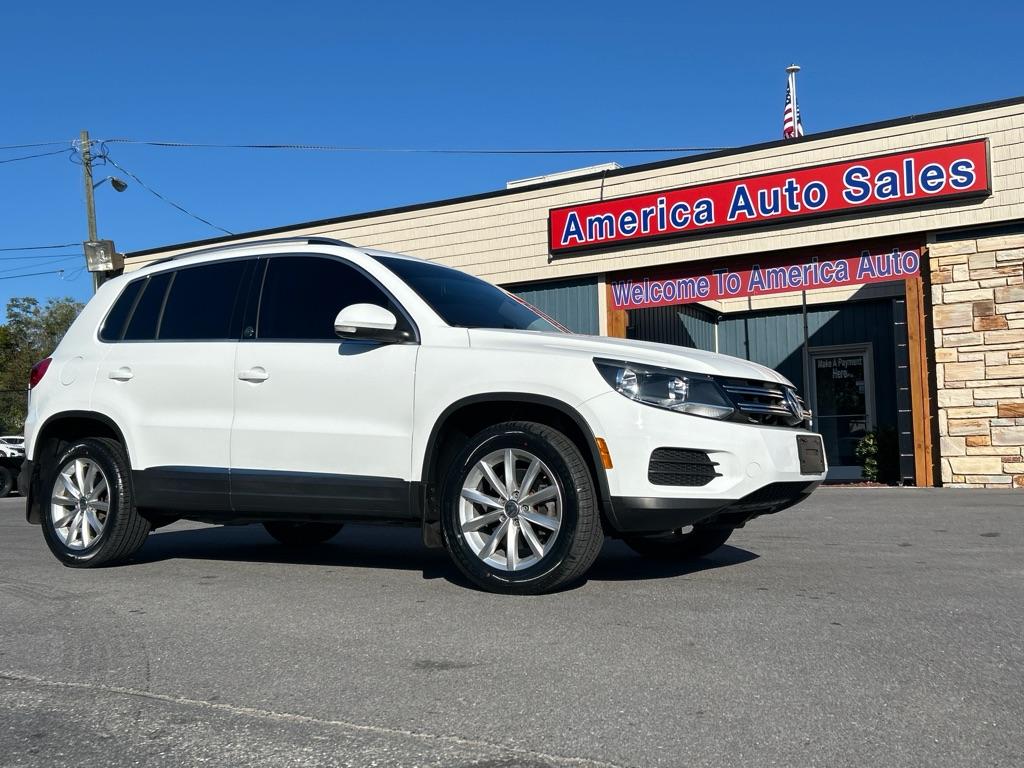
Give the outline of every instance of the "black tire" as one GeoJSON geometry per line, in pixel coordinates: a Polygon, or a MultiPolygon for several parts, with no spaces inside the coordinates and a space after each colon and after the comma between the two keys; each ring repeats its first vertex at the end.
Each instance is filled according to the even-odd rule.
{"type": "Polygon", "coordinates": [[[507,422],[485,429],[472,438],[448,468],[442,485],[440,517],[445,545],[456,566],[474,584],[489,591],[512,594],[539,594],[565,587],[582,578],[598,556],[605,538],[590,469],[575,444],[555,428],[532,422],[507,422]],[[459,505],[463,484],[478,461],[492,452],[506,448],[524,450],[537,457],[549,468],[562,496],[561,524],[549,547],[535,563],[517,572],[491,566],[479,557],[466,539],[459,522],[459,505]]]}
{"type": "Polygon", "coordinates": [[[0,498],[5,498],[14,490],[15,480],[13,471],[8,467],[0,464],[0,498]]]}
{"type": "Polygon", "coordinates": [[[710,554],[726,543],[734,529],[727,527],[693,526],[692,530],[682,534],[679,530],[653,535],[623,537],[624,542],[640,555],[655,559],[680,561],[700,558],[710,554]]]}
{"type": "Polygon", "coordinates": [[[285,546],[294,547],[309,546],[324,543],[339,533],[343,526],[339,523],[301,522],[294,523],[284,522],[268,522],[263,525],[268,534],[285,546]]]}
{"type": "Polygon", "coordinates": [[[130,465],[124,448],[116,441],[104,438],[83,438],[75,441],[66,446],[52,465],[48,466],[40,486],[42,508],[41,523],[46,543],[58,560],[70,567],[90,568],[124,562],[141,548],[151,528],[150,523],[135,509],[130,465]],[[71,549],[63,542],[56,531],[49,501],[53,495],[60,471],[71,461],[78,458],[86,458],[96,463],[106,477],[108,490],[108,508],[102,532],[91,545],[83,549],[71,549]]]}

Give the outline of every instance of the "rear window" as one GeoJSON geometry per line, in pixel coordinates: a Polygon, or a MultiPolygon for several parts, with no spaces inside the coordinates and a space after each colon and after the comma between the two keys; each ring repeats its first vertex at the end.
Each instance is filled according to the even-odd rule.
{"type": "Polygon", "coordinates": [[[123,341],[138,341],[153,340],[156,336],[157,325],[162,308],[167,288],[170,282],[172,273],[164,272],[152,276],[147,280],[141,296],[138,300],[123,335],[123,341]]]}
{"type": "Polygon", "coordinates": [[[130,315],[141,290],[145,283],[145,278],[128,283],[108,313],[100,332],[100,339],[104,341],[116,341],[121,339],[124,332],[126,323],[130,315]]]}
{"type": "Polygon", "coordinates": [[[251,261],[233,260],[182,269],[176,272],[168,294],[159,325],[158,336],[159,340],[221,340],[238,338],[237,323],[232,323],[238,309],[244,274],[251,261]]]}
{"type": "Polygon", "coordinates": [[[248,259],[214,263],[164,272],[128,283],[111,308],[100,330],[100,339],[104,341],[148,341],[221,340],[236,339],[248,275],[256,260],[248,259]]]}

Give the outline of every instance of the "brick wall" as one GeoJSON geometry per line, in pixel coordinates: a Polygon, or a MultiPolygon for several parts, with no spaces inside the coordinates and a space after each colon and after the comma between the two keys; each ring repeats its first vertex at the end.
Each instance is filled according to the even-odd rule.
{"type": "Polygon", "coordinates": [[[1024,235],[932,244],[929,248],[932,291],[932,308],[942,480],[944,485],[1024,488],[1024,235]]]}

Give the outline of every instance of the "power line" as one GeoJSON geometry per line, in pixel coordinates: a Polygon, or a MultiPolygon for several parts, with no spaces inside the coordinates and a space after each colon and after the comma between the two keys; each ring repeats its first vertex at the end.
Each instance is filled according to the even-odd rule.
{"type": "Polygon", "coordinates": [[[57,141],[41,142],[21,144],[7,145],[0,146],[0,150],[20,149],[29,148],[35,148],[49,146],[55,146],[59,145],[64,146],[70,146],[71,142],[67,140],[62,141],[57,141]]]}
{"type": "MultiPolygon", "coordinates": [[[[591,154],[645,154],[688,153],[726,150],[732,148],[727,146],[674,146],[652,147],[528,148],[453,148],[377,147],[278,142],[272,143],[241,143],[189,142],[124,138],[112,138],[92,142],[98,144],[126,144],[170,148],[243,149],[366,153],[497,155],[568,155],[591,154]]],[[[74,141],[52,141],[0,146],[0,150],[54,146],[74,147],[74,141]]],[[[59,153],[55,151],[8,160],[28,159],[59,153]]]]}
{"type": "Polygon", "coordinates": [[[0,164],[3,164],[43,157],[60,154],[65,154],[72,150],[69,148],[63,148],[53,151],[33,154],[4,159],[0,160],[0,164]]]}
{"type": "Polygon", "coordinates": [[[496,148],[492,149],[476,148],[396,148],[289,143],[247,144],[217,143],[198,143],[120,138],[102,140],[100,144],[127,144],[171,148],[283,150],[360,153],[442,154],[481,155],[567,155],[612,154],[675,153],[687,153],[725,150],[731,147],[710,147],[697,146],[677,147],[622,147],[600,148],[496,148]]]}
{"type": "Polygon", "coordinates": [[[53,266],[57,263],[73,260],[78,260],[84,258],[82,254],[74,254],[65,256],[51,257],[41,260],[45,263],[22,264],[12,267],[0,269],[0,273],[7,273],[27,268],[31,268],[39,266],[53,266]]]}
{"type": "Polygon", "coordinates": [[[87,268],[86,266],[82,266],[75,269],[68,273],[66,277],[61,278],[67,281],[73,281],[77,279],[81,274],[85,272],[87,268]]]}
{"type": "Polygon", "coordinates": [[[226,234],[231,235],[234,233],[221,227],[198,215],[169,199],[145,183],[136,175],[119,164],[104,150],[101,155],[103,159],[110,163],[116,168],[133,179],[149,192],[166,203],[185,214],[209,226],[226,234]]]}
{"type": "Polygon", "coordinates": [[[53,249],[72,247],[77,247],[81,243],[74,242],[72,243],[18,247],[0,247],[0,252],[12,252],[29,251],[53,249]]]}
{"type": "Polygon", "coordinates": [[[48,271],[36,272],[17,275],[9,275],[0,277],[0,280],[4,280],[15,279],[34,276],[53,274],[63,274],[65,270],[62,269],[48,271]]]}
{"type": "MultiPolygon", "coordinates": [[[[84,258],[83,253],[59,253],[57,254],[35,254],[27,256],[0,256],[0,261],[27,261],[37,263],[44,262],[52,258],[72,258],[70,257],[84,258]]],[[[23,266],[30,266],[30,263],[23,266]]]]}

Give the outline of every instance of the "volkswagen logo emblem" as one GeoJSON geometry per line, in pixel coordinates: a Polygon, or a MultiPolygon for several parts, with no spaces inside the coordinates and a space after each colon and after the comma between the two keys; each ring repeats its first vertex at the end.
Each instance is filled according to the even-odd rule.
{"type": "Polygon", "coordinates": [[[802,420],[803,418],[803,409],[794,391],[790,389],[785,389],[785,396],[787,407],[796,418],[802,420]]]}

